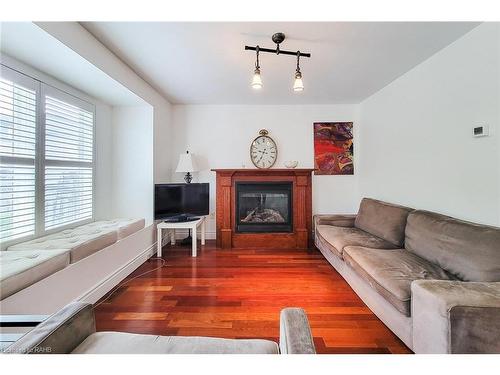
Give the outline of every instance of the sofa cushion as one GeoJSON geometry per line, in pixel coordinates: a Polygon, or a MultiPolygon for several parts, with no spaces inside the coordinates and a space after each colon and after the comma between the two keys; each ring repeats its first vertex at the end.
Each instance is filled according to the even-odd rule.
{"type": "Polygon", "coordinates": [[[278,345],[272,341],[255,339],[247,340],[242,340],[202,337],[163,336],[114,332],[99,332],[91,335],[84,340],[72,353],[81,354],[279,354],[278,345]]]}
{"type": "Polygon", "coordinates": [[[371,234],[384,239],[390,242],[398,247],[402,247],[404,243],[406,222],[408,214],[413,210],[411,208],[395,205],[380,201],[368,198],[364,198],[361,202],[358,214],[355,221],[355,227],[363,230],[371,234]]]}
{"type": "Polygon", "coordinates": [[[29,250],[27,251],[0,251],[0,299],[3,299],[31,285],[64,268],[70,263],[70,256],[68,250],[53,250],[37,251],[29,250]]]}
{"type": "Polygon", "coordinates": [[[44,250],[65,249],[70,251],[70,262],[74,263],[112,244],[117,241],[117,231],[94,231],[86,233],[78,233],[78,228],[68,230],[42,237],[26,242],[11,246],[7,249],[8,251],[29,250],[37,251],[44,250]]]}
{"type": "Polygon", "coordinates": [[[435,213],[424,211],[414,211],[409,215],[406,233],[405,247],[410,251],[450,272],[460,279],[466,281],[500,281],[500,228],[471,223],[435,213]]]}
{"type": "Polygon", "coordinates": [[[450,280],[450,275],[437,266],[404,249],[388,250],[381,250],[355,246],[349,246],[344,249],[344,258],[347,264],[352,268],[401,313],[410,316],[411,312],[410,308],[411,294],[411,283],[416,280],[427,279],[450,280]]]}
{"type": "Polygon", "coordinates": [[[316,228],[316,234],[324,245],[337,256],[341,258],[343,257],[343,250],[345,246],[362,246],[383,249],[393,249],[397,247],[381,238],[372,235],[366,232],[356,228],[344,227],[340,227],[329,225],[318,225],[316,228]]]}
{"type": "Polygon", "coordinates": [[[145,219],[114,219],[112,220],[106,220],[93,222],[85,225],[80,226],[70,231],[74,231],[74,233],[82,234],[88,234],[102,232],[106,232],[117,231],[117,239],[120,240],[144,228],[145,226],[145,219]]]}

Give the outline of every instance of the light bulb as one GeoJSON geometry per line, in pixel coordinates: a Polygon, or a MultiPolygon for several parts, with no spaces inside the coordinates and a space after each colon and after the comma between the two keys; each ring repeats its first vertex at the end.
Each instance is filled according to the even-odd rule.
{"type": "Polygon", "coordinates": [[[294,92],[295,91],[303,91],[304,89],[304,87],[302,79],[302,75],[300,71],[298,69],[295,74],[295,79],[293,87],[294,92]]]}
{"type": "Polygon", "coordinates": [[[259,68],[256,68],[254,72],[254,73],[251,85],[253,89],[261,89],[262,87],[263,86],[259,68]]]}

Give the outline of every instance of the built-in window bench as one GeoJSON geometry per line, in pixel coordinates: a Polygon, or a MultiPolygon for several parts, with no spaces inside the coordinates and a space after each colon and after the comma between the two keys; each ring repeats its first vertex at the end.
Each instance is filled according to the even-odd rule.
{"type": "Polygon", "coordinates": [[[107,247],[144,228],[145,224],[145,219],[117,219],[113,220],[99,221],[77,227],[11,246],[0,252],[0,266],[1,270],[0,279],[0,299],[2,300],[75,263],[107,247]]]}

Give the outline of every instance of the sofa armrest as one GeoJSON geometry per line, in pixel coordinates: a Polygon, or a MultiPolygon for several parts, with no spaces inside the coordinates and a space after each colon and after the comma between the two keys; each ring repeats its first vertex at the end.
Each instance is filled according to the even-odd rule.
{"type": "Polygon", "coordinates": [[[427,280],[418,280],[411,283],[412,298],[413,350],[417,353],[500,353],[500,282],[471,282],[427,280]]]}
{"type": "Polygon", "coordinates": [[[314,354],[316,353],[312,336],[307,316],[303,309],[297,308],[286,308],[281,311],[280,318],[280,350],[281,354],[314,354]]]}
{"type": "Polygon", "coordinates": [[[5,353],[32,354],[66,354],[72,351],[91,334],[95,332],[95,320],[92,304],[79,302],[75,302],[68,305],[48,318],[11,345],[5,349],[5,353]]]}
{"type": "Polygon", "coordinates": [[[348,214],[326,215],[314,215],[314,225],[332,225],[342,227],[354,227],[354,223],[357,215],[355,214],[348,214]]]}

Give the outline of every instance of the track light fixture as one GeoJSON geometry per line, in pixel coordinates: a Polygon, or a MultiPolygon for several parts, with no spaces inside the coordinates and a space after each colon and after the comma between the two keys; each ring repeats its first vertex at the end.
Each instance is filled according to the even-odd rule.
{"type": "Polygon", "coordinates": [[[245,46],[245,50],[252,50],[256,51],[256,61],[254,73],[251,85],[253,89],[261,89],[263,85],[262,83],[260,67],[259,60],[259,52],[275,53],[277,55],[292,55],[297,57],[297,64],[295,74],[295,78],[293,88],[294,92],[299,92],[304,90],[304,87],[302,79],[302,74],[300,68],[300,57],[311,57],[311,53],[302,53],[299,51],[296,52],[283,50],[280,49],[280,45],[285,39],[285,33],[275,33],[272,37],[272,41],[277,44],[275,49],[263,48],[259,47],[258,45],[254,47],[250,46],[245,46]]]}

